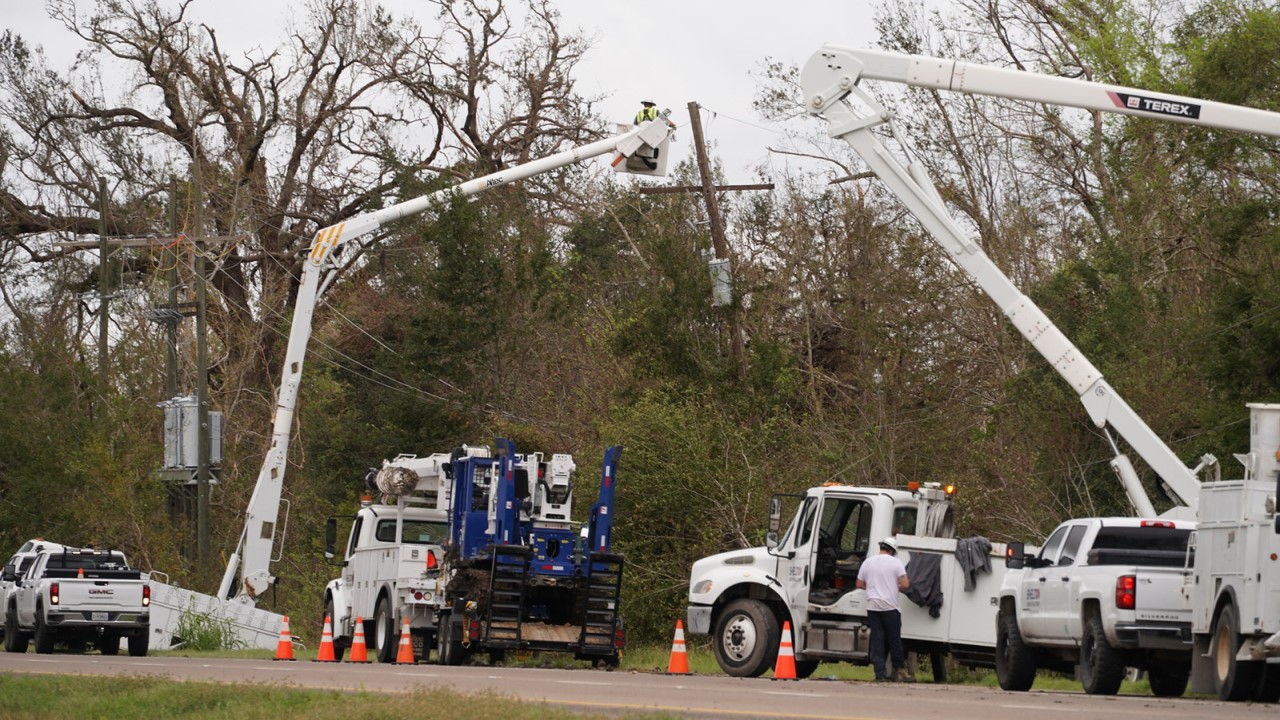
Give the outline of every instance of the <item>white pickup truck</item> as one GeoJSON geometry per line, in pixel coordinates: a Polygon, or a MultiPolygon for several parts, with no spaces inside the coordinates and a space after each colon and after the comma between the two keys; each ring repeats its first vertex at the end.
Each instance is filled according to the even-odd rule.
{"type": "Polygon", "coordinates": [[[1182,695],[1186,687],[1191,667],[1191,608],[1183,587],[1191,564],[1187,548],[1194,522],[1121,517],[1074,519],[1063,523],[1051,534],[1038,555],[1026,554],[1022,543],[1010,543],[1006,557],[1007,571],[999,595],[996,666],[999,683],[1004,690],[1023,691],[1031,688],[1038,666],[1070,673],[1078,664],[1081,683],[1088,694],[1116,694],[1128,666],[1146,670],[1153,694],[1168,697],[1182,695]]]}
{"type": "Polygon", "coordinates": [[[129,655],[146,656],[149,644],[151,592],[148,579],[138,570],[129,568],[125,556],[120,552],[62,548],[40,551],[26,573],[19,577],[8,597],[5,612],[5,649],[10,652],[24,653],[32,639],[37,653],[51,653],[59,641],[75,647],[92,644],[105,655],[118,654],[122,638],[127,638],[129,655]]]}

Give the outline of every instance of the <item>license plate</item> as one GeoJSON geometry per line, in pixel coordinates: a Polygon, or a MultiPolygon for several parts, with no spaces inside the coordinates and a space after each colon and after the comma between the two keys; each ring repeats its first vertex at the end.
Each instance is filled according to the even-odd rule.
{"type": "Polygon", "coordinates": [[[108,621],[108,612],[91,612],[91,621],[98,622],[103,622],[108,621]]]}

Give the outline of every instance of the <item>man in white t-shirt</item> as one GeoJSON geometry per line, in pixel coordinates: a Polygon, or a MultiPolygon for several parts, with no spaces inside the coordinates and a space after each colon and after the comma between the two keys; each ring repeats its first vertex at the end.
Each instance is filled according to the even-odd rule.
{"type": "Polygon", "coordinates": [[[877,683],[891,680],[912,681],[905,671],[905,656],[901,639],[901,618],[898,601],[899,593],[908,589],[909,582],[904,564],[896,557],[897,545],[894,537],[887,537],[879,542],[880,553],[863,561],[857,576],[856,587],[867,591],[867,622],[871,632],[871,658],[877,683]],[[896,675],[891,676],[886,665],[886,649],[896,671],[896,675]]]}

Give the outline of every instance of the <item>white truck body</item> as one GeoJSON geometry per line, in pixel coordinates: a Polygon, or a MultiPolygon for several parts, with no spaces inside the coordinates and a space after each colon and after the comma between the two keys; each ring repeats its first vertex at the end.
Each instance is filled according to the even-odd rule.
{"type": "Polygon", "coordinates": [[[1224,699],[1275,702],[1280,699],[1280,534],[1280,518],[1277,514],[1280,440],[1280,404],[1250,404],[1250,453],[1235,455],[1244,467],[1244,479],[1206,483],[1202,489],[1197,530],[1193,538],[1195,561],[1187,588],[1192,608],[1192,627],[1195,659],[1192,677],[1192,692],[1216,693],[1224,699]]]}
{"type": "Polygon", "coordinates": [[[997,633],[1002,652],[997,657],[997,675],[1003,689],[1029,690],[1037,666],[1071,672],[1078,664],[1085,691],[1091,694],[1113,694],[1118,691],[1126,666],[1148,670],[1153,692],[1159,696],[1179,696],[1185,691],[1191,660],[1191,608],[1183,587],[1190,572],[1187,544],[1194,527],[1193,522],[1120,517],[1072,519],[1061,524],[1050,535],[1039,555],[1023,556],[1016,545],[1010,550],[1010,569],[1001,588],[997,633]]]}
{"type": "Polygon", "coordinates": [[[931,507],[951,511],[941,492],[926,488],[916,492],[832,485],[809,489],[784,536],[772,547],[733,551],[699,559],[692,568],[687,618],[690,634],[710,634],[720,667],[730,675],[755,677],[773,665],[784,621],[794,629],[794,650],[799,677],[810,675],[820,661],[847,661],[863,665],[870,662],[865,590],[854,589],[858,564],[876,550],[879,539],[895,534],[910,577],[914,558],[936,554],[942,600],[936,616],[902,596],[903,638],[907,649],[934,655],[952,654],[963,664],[989,666],[994,659],[996,597],[1003,569],[1003,546],[992,545],[986,558],[991,573],[975,572],[976,587],[964,590],[965,569],[957,558],[955,538],[914,537],[905,533],[926,526],[931,507]]]}
{"type": "Polygon", "coordinates": [[[124,554],[116,552],[97,552],[87,549],[64,548],[54,551],[41,551],[25,574],[17,581],[6,608],[6,651],[24,653],[28,638],[33,639],[37,653],[51,653],[57,642],[92,643],[106,655],[119,651],[121,637],[128,637],[130,655],[146,655],[149,642],[150,610],[149,577],[128,567],[124,554]]]}
{"type": "Polygon", "coordinates": [[[434,454],[428,457],[402,456],[384,463],[384,468],[402,468],[417,478],[393,504],[363,503],[353,522],[342,561],[342,575],[327,584],[324,599],[326,614],[331,616],[336,654],[352,646],[357,619],[362,620],[367,645],[383,663],[394,661],[404,618],[408,618],[411,634],[416,644],[415,657],[424,657],[436,635],[437,618],[444,605],[442,569],[448,532],[447,493],[441,492],[443,467],[450,459],[449,454],[434,454]]]}

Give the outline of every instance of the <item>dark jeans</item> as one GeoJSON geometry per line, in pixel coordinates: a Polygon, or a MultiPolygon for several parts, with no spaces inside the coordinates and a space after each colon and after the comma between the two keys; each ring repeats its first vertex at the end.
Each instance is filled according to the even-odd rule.
{"type": "Polygon", "coordinates": [[[867,621],[871,635],[871,658],[877,680],[887,678],[891,676],[885,665],[887,646],[894,668],[901,669],[905,667],[905,659],[901,636],[901,616],[899,610],[885,611],[869,611],[867,613],[867,621]]]}

